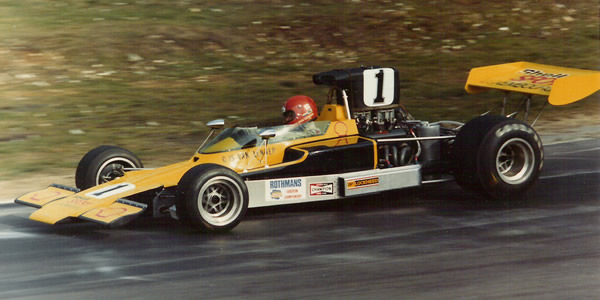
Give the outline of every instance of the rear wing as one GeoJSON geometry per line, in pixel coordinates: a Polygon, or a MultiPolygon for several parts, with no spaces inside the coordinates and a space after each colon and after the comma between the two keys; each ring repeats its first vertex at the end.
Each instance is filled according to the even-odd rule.
{"type": "Polygon", "coordinates": [[[553,105],[564,105],[572,103],[587,97],[600,90],[600,71],[585,70],[524,62],[516,62],[514,63],[503,64],[474,68],[470,71],[465,88],[468,93],[479,93],[491,89],[520,92],[521,93],[548,96],[548,102],[553,105]]]}

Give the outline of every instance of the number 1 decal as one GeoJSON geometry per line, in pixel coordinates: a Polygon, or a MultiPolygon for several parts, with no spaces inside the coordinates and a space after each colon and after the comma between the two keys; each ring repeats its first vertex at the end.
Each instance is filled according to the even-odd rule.
{"type": "Polygon", "coordinates": [[[377,78],[377,95],[375,99],[374,98],[374,103],[384,103],[383,90],[384,76],[384,72],[385,71],[381,70],[374,76],[377,78]]]}
{"type": "Polygon", "coordinates": [[[394,78],[395,76],[393,68],[380,68],[378,69],[368,69],[363,71],[363,101],[365,106],[370,107],[386,106],[393,104],[395,95],[395,82],[394,78]]]}
{"type": "Polygon", "coordinates": [[[129,191],[135,189],[136,185],[129,183],[120,183],[122,184],[117,184],[108,186],[88,193],[85,196],[91,197],[97,199],[102,199],[129,191]]]}
{"type": "Polygon", "coordinates": [[[92,195],[98,197],[109,192],[117,190],[122,188],[127,187],[127,184],[121,184],[123,185],[118,185],[113,187],[107,188],[109,189],[104,189],[98,192],[93,192],[92,195]]]}

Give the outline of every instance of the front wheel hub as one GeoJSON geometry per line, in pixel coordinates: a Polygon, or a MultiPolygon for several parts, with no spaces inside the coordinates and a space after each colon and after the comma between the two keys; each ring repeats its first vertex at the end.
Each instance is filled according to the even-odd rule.
{"type": "Polygon", "coordinates": [[[198,206],[200,209],[200,213],[207,222],[213,225],[218,226],[229,223],[236,219],[242,210],[242,188],[233,180],[224,176],[219,176],[212,178],[204,184],[199,193],[198,202],[198,206]]]}

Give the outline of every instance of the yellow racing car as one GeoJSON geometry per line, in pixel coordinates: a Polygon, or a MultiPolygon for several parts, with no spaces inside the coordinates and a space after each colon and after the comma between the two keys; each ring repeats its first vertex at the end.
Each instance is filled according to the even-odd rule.
{"type": "Polygon", "coordinates": [[[252,127],[225,128],[223,119],[207,123],[212,131],[192,157],[182,162],[155,169],[144,168],[139,158],[129,151],[116,146],[100,146],[88,152],[81,160],[76,171],[76,188],[56,185],[18,197],[14,202],[38,208],[29,218],[52,225],[78,218],[111,226],[121,226],[144,212],[155,217],[168,215],[206,231],[215,232],[229,231],[239,224],[248,208],[340,199],[455,179],[461,187],[500,199],[509,199],[522,193],[536,181],[543,166],[543,147],[539,136],[528,122],[530,102],[533,95],[549,96],[548,102],[554,105],[564,105],[588,96],[600,89],[600,72],[520,62],[471,69],[465,90],[472,93],[495,89],[523,94],[521,110],[506,113],[507,96],[502,102],[499,115],[483,114],[464,124],[453,121],[431,122],[416,120],[400,105],[399,75],[397,69],[384,67],[365,67],[327,71],[313,75],[314,84],[329,86],[327,103],[315,121],[300,125],[286,125],[262,128],[252,127]]]}

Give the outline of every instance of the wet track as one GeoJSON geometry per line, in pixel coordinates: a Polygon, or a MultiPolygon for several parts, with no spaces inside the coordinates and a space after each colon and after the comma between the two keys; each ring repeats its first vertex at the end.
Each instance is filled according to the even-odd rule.
{"type": "Polygon", "coordinates": [[[309,298],[518,298],[573,299],[596,298],[600,291],[600,139],[547,146],[545,166],[541,179],[523,200],[506,203],[484,201],[462,191],[453,182],[342,201],[251,210],[240,226],[228,235],[205,235],[183,228],[170,220],[139,219],[124,228],[112,230],[88,223],[51,226],[27,220],[33,209],[12,204],[0,205],[0,298],[46,299],[85,298],[195,299],[240,298],[270,299],[309,298]]]}

